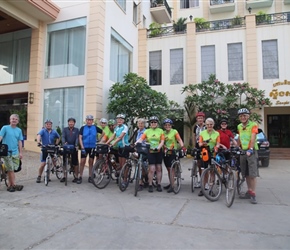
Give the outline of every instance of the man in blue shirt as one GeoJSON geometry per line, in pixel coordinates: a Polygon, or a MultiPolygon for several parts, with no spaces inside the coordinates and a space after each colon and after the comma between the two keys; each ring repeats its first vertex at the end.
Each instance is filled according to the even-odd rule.
{"type": "MultiPolygon", "coordinates": [[[[45,146],[48,145],[56,145],[58,144],[60,140],[60,136],[57,132],[57,131],[52,129],[52,120],[48,119],[45,122],[45,127],[39,131],[39,132],[37,135],[37,142],[40,147],[41,144],[45,146]]],[[[40,183],[41,181],[41,176],[42,174],[46,163],[47,153],[43,152],[41,154],[41,164],[39,168],[38,175],[36,182],[36,183],[40,183]]]]}
{"type": "Polygon", "coordinates": [[[92,115],[87,115],[86,118],[86,125],[85,125],[80,128],[79,137],[79,142],[81,149],[81,153],[80,170],[79,177],[77,183],[80,184],[82,183],[82,177],[86,160],[86,159],[89,154],[89,175],[88,182],[92,183],[91,177],[92,173],[92,170],[95,154],[94,150],[96,146],[97,140],[97,135],[98,133],[103,135],[103,130],[93,124],[94,118],[92,115]]]}
{"type": "Polygon", "coordinates": [[[24,188],[23,187],[22,185],[16,185],[15,182],[15,175],[14,170],[17,170],[19,166],[20,161],[22,158],[22,142],[23,138],[21,129],[16,126],[19,122],[19,116],[16,114],[12,114],[10,117],[10,125],[7,125],[3,126],[0,132],[0,142],[4,142],[2,143],[8,145],[8,156],[3,157],[7,172],[8,172],[8,186],[7,191],[12,192],[16,191],[14,190],[20,191],[24,188]]]}

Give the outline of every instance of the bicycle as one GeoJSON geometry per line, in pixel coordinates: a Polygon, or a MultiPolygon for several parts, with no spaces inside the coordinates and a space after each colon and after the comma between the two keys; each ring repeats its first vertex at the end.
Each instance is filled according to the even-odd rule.
{"type": "Polygon", "coordinates": [[[184,157],[184,153],[182,150],[170,149],[166,149],[165,151],[165,155],[170,155],[170,153],[173,154],[174,158],[171,164],[169,178],[170,176],[170,184],[173,191],[176,195],[180,190],[181,186],[181,180],[183,180],[181,176],[182,170],[181,166],[180,161],[179,159],[184,157]]]}
{"type": "Polygon", "coordinates": [[[56,145],[45,145],[39,144],[39,145],[44,153],[47,153],[46,162],[44,169],[44,182],[47,187],[49,180],[50,182],[50,173],[55,173],[58,179],[62,179],[63,177],[63,166],[61,157],[59,155],[59,149],[60,147],[56,145]]]}
{"type": "Polygon", "coordinates": [[[8,187],[7,171],[6,170],[3,159],[2,160],[2,156],[8,156],[8,145],[6,144],[2,144],[1,142],[0,147],[0,182],[4,181],[6,186],[8,187]]]}
{"type": "Polygon", "coordinates": [[[222,152],[218,152],[216,156],[209,159],[210,164],[203,172],[201,176],[201,189],[204,195],[208,200],[213,201],[217,201],[222,193],[222,182],[225,186],[226,190],[226,206],[231,207],[233,203],[235,198],[236,186],[236,176],[235,172],[228,163],[225,158],[222,152]]]}
{"type": "Polygon", "coordinates": [[[190,171],[191,171],[190,178],[191,176],[191,191],[193,192],[195,191],[195,187],[197,187],[198,183],[198,179],[199,171],[198,164],[197,155],[200,154],[200,149],[194,148],[191,152],[191,156],[193,156],[193,159],[192,168],[187,169],[190,171]]]}
{"type": "Polygon", "coordinates": [[[63,175],[65,179],[65,186],[67,186],[68,173],[73,173],[74,178],[77,178],[75,174],[73,166],[71,164],[71,158],[72,154],[76,151],[76,149],[74,145],[69,145],[65,144],[67,145],[63,145],[61,154],[62,153],[64,159],[64,164],[61,170],[60,168],[59,171],[63,171],[63,175]],[[70,166],[69,170],[68,167],[68,166],[70,166]]]}

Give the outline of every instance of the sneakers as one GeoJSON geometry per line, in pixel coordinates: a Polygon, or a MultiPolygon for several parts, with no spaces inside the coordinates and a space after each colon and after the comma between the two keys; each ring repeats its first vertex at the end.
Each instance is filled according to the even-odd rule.
{"type": "Polygon", "coordinates": [[[152,193],[153,191],[153,186],[151,185],[149,185],[148,192],[152,193]]]}
{"type": "Polygon", "coordinates": [[[59,181],[61,182],[65,182],[66,178],[64,177],[59,181]]]}
{"type": "Polygon", "coordinates": [[[71,181],[74,183],[77,183],[78,179],[79,178],[75,178],[71,181]]]}
{"type": "Polygon", "coordinates": [[[81,184],[82,182],[82,177],[79,177],[77,181],[77,184],[81,184]]]}
{"type": "Polygon", "coordinates": [[[171,186],[167,191],[167,193],[172,193],[173,192],[173,188],[171,186]]]}
{"type": "Polygon", "coordinates": [[[194,187],[195,188],[200,188],[201,187],[200,182],[197,182],[194,187]]]}
{"type": "Polygon", "coordinates": [[[201,189],[198,195],[199,196],[204,196],[203,192],[202,191],[201,189]]]}
{"type": "Polygon", "coordinates": [[[171,186],[169,183],[168,185],[163,187],[165,190],[166,188],[166,190],[170,188],[171,186]]]}
{"type": "Polygon", "coordinates": [[[160,184],[157,185],[157,190],[158,192],[162,192],[162,188],[160,184]]]}
{"type": "Polygon", "coordinates": [[[240,194],[239,198],[242,199],[250,199],[251,196],[250,195],[248,191],[246,193],[240,194]]]}
{"type": "Polygon", "coordinates": [[[92,177],[89,177],[88,180],[89,183],[93,183],[92,177]]]}
{"type": "Polygon", "coordinates": [[[256,196],[253,194],[252,196],[251,194],[250,201],[252,204],[257,204],[256,196]]]}
{"type": "Polygon", "coordinates": [[[139,185],[138,191],[142,191],[143,189],[143,185],[139,185]]]}
{"type": "Polygon", "coordinates": [[[248,191],[245,193],[240,195],[239,198],[242,199],[250,199],[250,202],[253,204],[257,204],[256,196],[254,192],[250,191],[248,191]]]}
{"type": "Polygon", "coordinates": [[[15,190],[16,190],[14,186],[9,186],[7,189],[7,191],[11,192],[15,192],[15,190]]]}
{"type": "Polygon", "coordinates": [[[36,183],[40,183],[41,181],[41,176],[38,176],[36,182],[36,183]]]}

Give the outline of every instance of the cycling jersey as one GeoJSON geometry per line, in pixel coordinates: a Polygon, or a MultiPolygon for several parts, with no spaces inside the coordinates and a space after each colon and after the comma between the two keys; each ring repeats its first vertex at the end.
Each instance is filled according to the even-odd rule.
{"type": "Polygon", "coordinates": [[[41,141],[43,145],[54,144],[55,144],[55,139],[60,138],[60,137],[57,131],[53,130],[53,129],[49,131],[48,130],[44,128],[45,129],[41,129],[38,134],[39,135],[41,136],[41,141]]]}
{"type": "Polygon", "coordinates": [[[129,145],[128,136],[128,128],[125,124],[121,124],[123,125],[116,126],[114,130],[115,135],[116,133],[116,137],[122,136],[120,135],[123,133],[125,133],[125,135],[122,139],[122,140],[117,143],[117,146],[124,149],[125,145],[129,145]]]}
{"type": "Polygon", "coordinates": [[[144,140],[147,139],[147,141],[150,145],[150,149],[156,149],[159,145],[161,140],[164,140],[164,133],[162,129],[160,128],[154,128],[156,129],[149,128],[148,130],[147,128],[141,137],[143,141],[144,140]]]}
{"type": "Polygon", "coordinates": [[[165,129],[164,132],[165,141],[164,146],[169,149],[177,149],[177,141],[181,139],[179,134],[177,130],[175,129],[171,129],[168,133],[165,129]]]}
{"type": "MultiPolygon", "coordinates": [[[[258,133],[258,127],[256,123],[251,121],[248,121],[247,125],[244,127],[242,124],[242,123],[238,125],[238,129],[239,137],[241,143],[241,147],[243,150],[247,150],[251,147],[250,146],[251,137],[253,133],[256,134],[258,133]]],[[[258,149],[257,141],[255,139],[254,149],[258,149]]]]}
{"type": "Polygon", "coordinates": [[[64,145],[65,144],[78,146],[79,133],[79,129],[74,127],[75,128],[70,129],[69,127],[65,127],[62,132],[62,145],[64,145]]]}
{"type": "Polygon", "coordinates": [[[221,129],[219,130],[218,131],[220,135],[220,143],[223,144],[228,150],[230,147],[230,143],[231,139],[235,138],[234,137],[232,132],[228,129],[222,130],[221,129]]]}
{"type": "Polygon", "coordinates": [[[208,140],[211,140],[207,143],[211,150],[213,150],[213,149],[216,145],[216,144],[220,142],[220,136],[219,132],[218,132],[214,130],[209,134],[207,130],[203,130],[200,134],[199,142],[201,143],[208,140]]]}
{"type": "Polygon", "coordinates": [[[82,135],[82,140],[84,148],[95,148],[97,140],[97,133],[102,133],[102,130],[96,126],[95,125],[87,126],[89,125],[85,125],[81,127],[79,134],[82,135]]]}
{"type": "Polygon", "coordinates": [[[196,142],[197,144],[199,143],[199,139],[200,133],[206,129],[206,128],[205,124],[202,124],[202,126],[199,126],[197,123],[194,127],[193,132],[194,133],[196,138],[196,142]]]}

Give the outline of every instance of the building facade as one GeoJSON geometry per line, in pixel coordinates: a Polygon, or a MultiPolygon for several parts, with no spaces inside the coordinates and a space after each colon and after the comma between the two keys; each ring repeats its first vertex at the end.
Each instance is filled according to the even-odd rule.
{"type": "MultiPolygon", "coordinates": [[[[37,150],[35,141],[36,135],[46,118],[52,119],[55,126],[64,127],[69,116],[77,119],[77,126],[82,126],[86,114],[93,114],[97,119],[110,116],[106,113],[109,89],[114,82],[121,81],[126,73],[135,72],[147,79],[153,89],[166,93],[169,99],[174,100],[182,105],[185,97],[180,90],[187,84],[198,83],[206,79],[209,74],[214,73],[220,81],[227,83],[248,82],[254,87],[265,90],[266,96],[271,98],[273,105],[259,110],[263,118],[261,126],[269,137],[272,146],[281,147],[290,147],[290,75],[287,64],[290,53],[290,1],[253,0],[243,1],[225,0],[207,1],[191,0],[169,1],[120,0],[108,1],[39,1],[27,0],[13,1],[3,0],[0,6],[0,98],[1,126],[7,123],[9,110],[27,108],[27,122],[25,148],[32,150],[37,150]],[[186,29],[174,30],[172,21],[176,21],[181,17],[187,18],[186,29]],[[148,28],[154,22],[161,24],[162,28],[154,30],[162,33],[153,33],[148,28]],[[194,18],[205,18],[207,25],[194,22],[194,18]],[[270,15],[257,15],[260,10],[270,15]]],[[[185,142],[188,135],[185,130],[185,142]]]]}

